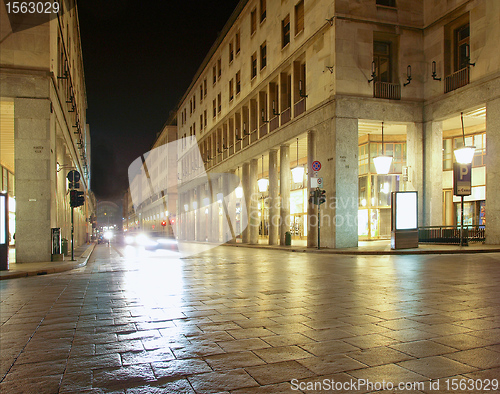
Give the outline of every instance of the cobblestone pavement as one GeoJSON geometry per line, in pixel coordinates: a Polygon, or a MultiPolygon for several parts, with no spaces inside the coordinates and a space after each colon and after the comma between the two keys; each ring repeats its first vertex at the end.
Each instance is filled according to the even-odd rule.
{"type": "Polygon", "coordinates": [[[292,253],[270,250],[222,247],[185,260],[163,253],[111,248],[100,244],[86,267],[57,274],[0,281],[1,313],[1,338],[0,393],[270,393],[371,392],[383,389],[386,394],[405,387],[415,393],[494,392],[500,375],[500,254],[401,256],[348,256],[292,253]]]}

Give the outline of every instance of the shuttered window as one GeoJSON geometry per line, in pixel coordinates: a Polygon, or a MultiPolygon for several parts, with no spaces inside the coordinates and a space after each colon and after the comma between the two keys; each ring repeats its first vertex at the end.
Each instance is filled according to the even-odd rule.
{"type": "Polygon", "coordinates": [[[304,30],[304,0],[301,0],[300,2],[296,4],[295,9],[295,36],[299,33],[304,30]]]}
{"type": "Polygon", "coordinates": [[[288,14],[282,21],[282,48],[289,44],[290,40],[290,17],[288,14]]]}

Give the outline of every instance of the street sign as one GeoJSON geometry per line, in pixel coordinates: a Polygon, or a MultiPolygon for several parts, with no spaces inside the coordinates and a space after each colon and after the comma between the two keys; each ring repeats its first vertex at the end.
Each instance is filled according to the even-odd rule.
{"type": "Polygon", "coordinates": [[[467,196],[471,195],[471,163],[468,164],[454,163],[453,171],[454,181],[454,195],[459,196],[467,196]]]}
{"type": "Polygon", "coordinates": [[[80,178],[80,174],[79,172],[75,170],[72,170],[68,173],[67,178],[69,182],[79,182],[80,178]]]}
{"type": "Polygon", "coordinates": [[[321,163],[318,161],[313,161],[312,166],[312,170],[315,171],[319,171],[321,168],[321,163]]]}
{"type": "Polygon", "coordinates": [[[321,177],[319,178],[318,178],[317,182],[317,186],[320,187],[324,186],[323,182],[323,178],[321,177]]]}
{"type": "Polygon", "coordinates": [[[311,183],[310,187],[312,188],[316,188],[319,187],[318,183],[318,179],[320,178],[314,177],[309,178],[311,179],[311,183]]]}

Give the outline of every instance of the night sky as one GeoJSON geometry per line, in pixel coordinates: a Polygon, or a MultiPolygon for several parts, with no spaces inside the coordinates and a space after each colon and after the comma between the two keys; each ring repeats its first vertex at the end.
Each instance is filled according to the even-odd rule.
{"type": "Polygon", "coordinates": [[[189,86],[200,65],[237,4],[238,0],[199,1],[195,0],[176,1],[170,0],[159,1],[144,0],[140,1],[118,0],[79,0],[78,5],[88,105],[87,120],[90,127],[92,143],[91,188],[99,200],[116,200],[121,198],[128,185],[127,173],[129,164],[139,156],[149,150],[172,111],[189,86]]]}

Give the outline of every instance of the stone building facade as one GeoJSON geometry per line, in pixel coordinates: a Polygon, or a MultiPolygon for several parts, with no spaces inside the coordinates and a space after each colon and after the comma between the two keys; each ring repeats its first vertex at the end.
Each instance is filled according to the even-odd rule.
{"type": "Polygon", "coordinates": [[[85,205],[74,209],[74,235],[75,247],[87,242],[92,234],[92,219],[95,215],[95,198],[89,197],[90,183],[90,136],[86,118],[87,102],[77,10],[74,0],[61,2],[61,9],[48,21],[18,28],[11,24],[7,15],[6,2],[2,0],[0,6],[0,60],[1,144],[2,188],[8,190],[16,210],[11,212],[10,231],[15,234],[16,263],[51,261],[51,228],[61,228],[62,238],[71,239],[71,213],[67,175],[70,170],[77,170],[81,175],[80,188],[85,194],[85,205]]]}
{"type": "MultiPolygon", "coordinates": [[[[321,220],[321,246],[332,248],[355,247],[359,241],[390,237],[390,192],[413,190],[418,192],[418,226],[456,226],[462,213],[452,189],[453,150],[464,143],[477,146],[472,167],[472,195],[466,198],[464,216],[467,225],[485,228],[487,243],[499,244],[500,228],[497,224],[500,205],[495,199],[500,156],[495,153],[500,140],[500,55],[496,47],[500,34],[500,2],[493,0],[281,0],[241,0],[197,72],[177,108],[177,129],[179,139],[195,136],[208,174],[235,173],[240,177],[250,224],[241,235],[241,243],[286,244],[288,231],[293,243],[301,240],[312,248],[318,243],[318,216],[321,220]],[[372,159],[382,153],[394,157],[388,175],[377,175],[372,159]],[[319,209],[308,201],[319,178],[327,201],[319,209]],[[295,180],[291,173],[297,167],[303,167],[305,173],[295,180]],[[260,178],[267,180],[268,187],[258,190],[260,178]]],[[[192,202],[215,198],[225,187],[216,181],[216,191],[179,190],[179,206],[193,207],[192,202]]],[[[179,156],[180,173],[190,173],[192,153],[181,149],[179,156]]],[[[216,242],[223,239],[224,218],[221,212],[220,225],[213,226],[206,240],[216,242]]],[[[203,229],[197,227],[196,232],[180,233],[183,239],[203,241],[203,229]]],[[[188,219],[192,213],[179,209],[178,214],[188,219]]]]}

